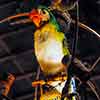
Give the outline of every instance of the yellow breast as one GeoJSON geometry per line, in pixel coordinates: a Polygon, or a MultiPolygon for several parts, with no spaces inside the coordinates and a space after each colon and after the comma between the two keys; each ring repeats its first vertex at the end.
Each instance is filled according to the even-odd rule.
{"type": "Polygon", "coordinates": [[[63,52],[62,45],[61,41],[58,41],[58,37],[56,35],[60,34],[54,29],[56,28],[47,24],[45,27],[39,30],[34,33],[34,38],[35,54],[36,56],[41,68],[44,73],[48,75],[49,74],[55,74],[63,70],[64,70],[64,66],[61,62],[64,55],[63,52]]]}

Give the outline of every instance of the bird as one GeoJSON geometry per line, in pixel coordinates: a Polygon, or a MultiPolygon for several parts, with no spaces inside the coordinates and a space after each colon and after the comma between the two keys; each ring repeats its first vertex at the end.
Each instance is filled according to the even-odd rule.
{"type": "MultiPolygon", "coordinates": [[[[60,27],[54,15],[53,14],[47,7],[43,6],[40,6],[32,10],[30,14],[30,18],[33,22],[37,29],[36,30],[34,33],[33,37],[34,43],[34,45],[35,55],[39,64],[41,69],[45,75],[54,75],[58,73],[62,72],[67,69],[67,65],[63,64],[62,61],[65,56],[70,57],[70,52],[68,46],[67,40],[63,32],[61,32],[60,27]]],[[[68,61],[69,63],[69,60],[68,61]]]]}

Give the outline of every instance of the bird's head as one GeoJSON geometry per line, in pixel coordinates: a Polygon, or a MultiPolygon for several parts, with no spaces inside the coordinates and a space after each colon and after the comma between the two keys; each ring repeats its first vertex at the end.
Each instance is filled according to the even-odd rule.
{"type": "Polygon", "coordinates": [[[30,14],[30,18],[36,26],[36,27],[40,27],[44,22],[48,22],[50,18],[50,15],[47,9],[40,7],[41,8],[36,8],[32,10],[30,14]]]}

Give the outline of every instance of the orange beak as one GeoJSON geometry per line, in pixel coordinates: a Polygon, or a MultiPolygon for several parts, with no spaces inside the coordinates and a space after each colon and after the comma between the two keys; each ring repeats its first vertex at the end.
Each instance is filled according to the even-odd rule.
{"type": "Polygon", "coordinates": [[[40,25],[40,23],[42,19],[41,13],[40,15],[39,12],[36,10],[32,10],[30,14],[29,13],[29,17],[38,28],[40,25]]]}

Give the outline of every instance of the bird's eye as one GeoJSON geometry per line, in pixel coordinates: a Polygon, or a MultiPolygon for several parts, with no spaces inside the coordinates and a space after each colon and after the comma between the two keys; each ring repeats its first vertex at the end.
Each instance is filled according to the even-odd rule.
{"type": "Polygon", "coordinates": [[[42,10],[42,13],[48,15],[48,12],[46,10],[42,10]]]}
{"type": "Polygon", "coordinates": [[[46,11],[44,10],[41,12],[44,14],[46,14],[46,11]]]}

